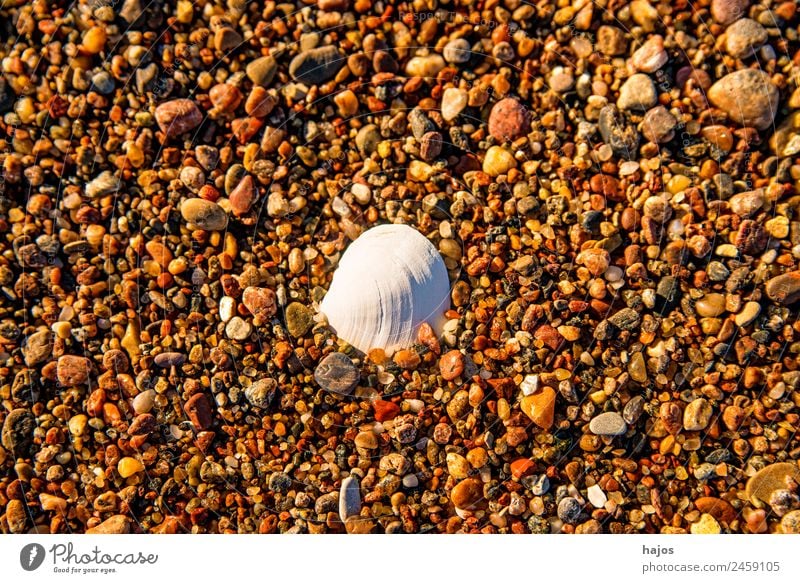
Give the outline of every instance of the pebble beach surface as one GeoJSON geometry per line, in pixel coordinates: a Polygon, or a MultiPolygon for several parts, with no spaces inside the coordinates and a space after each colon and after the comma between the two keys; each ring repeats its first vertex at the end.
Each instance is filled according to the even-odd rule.
{"type": "Polygon", "coordinates": [[[800,361],[800,19],[795,1],[702,0],[698,2],[461,0],[332,0],[274,1],[10,0],[0,5],[0,533],[800,533],[800,361]],[[441,252],[452,287],[442,335],[422,324],[413,344],[395,352],[357,351],[338,336],[317,311],[344,251],[365,230],[387,222],[411,225],[441,252]]]}

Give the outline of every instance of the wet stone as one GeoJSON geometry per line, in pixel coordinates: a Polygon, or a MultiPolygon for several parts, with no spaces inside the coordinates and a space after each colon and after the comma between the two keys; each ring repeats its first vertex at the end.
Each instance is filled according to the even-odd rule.
{"type": "Polygon", "coordinates": [[[317,366],[314,373],[314,377],[318,385],[327,391],[342,395],[349,395],[360,380],[360,374],[358,370],[351,360],[345,355],[339,352],[335,352],[327,355],[317,366]]]}

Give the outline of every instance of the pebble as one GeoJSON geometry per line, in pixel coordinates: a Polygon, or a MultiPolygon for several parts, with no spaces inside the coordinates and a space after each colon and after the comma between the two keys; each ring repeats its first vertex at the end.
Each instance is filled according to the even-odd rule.
{"type": "Polygon", "coordinates": [[[772,125],[779,103],[779,92],[765,71],[747,68],[732,72],[713,84],[708,92],[708,98],[713,105],[726,113],[729,119],[738,124],[764,130],[772,125]]]}
{"type": "Polygon", "coordinates": [[[420,157],[424,160],[429,162],[434,160],[441,154],[442,148],[442,135],[438,132],[427,132],[422,137],[420,141],[420,157]]]}
{"type": "Polygon", "coordinates": [[[488,125],[488,130],[491,136],[500,141],[512,141],[526,134],[530,131],[531,119],[528,109],[516,99],[508,97],[498,101],[492,108],[489,116],[488,125]]]}
{"type": "Polygon", "coordinates": [[[41,363],[47,361],[51,355],[53,343],[52,333],[46,329],[33,333],[27,337],[23,346],[22,351],[26,366],[31,367],[41,363]]]}
{"type": "Polygon", "coordinates": [[[757,189],[733,195],[729,200],[728,203],[735,214],[743,218],[749,218],[761,209],[765,201],[764,193],[763,189],[757,189]]]}
{"type": "Polygon", "coordinates": [[[58,358],[57,369],[57,376],[59,383],[64,386],[68,386],[81,385],[87,383],[91,369],[91,363],[88,358],[70,355],[64,355],[58,358]]]}
{"type": "Polygon", "coordinates": [[[541,428],[546,430],[552,427],[554,421],[555,403],[556,396],[555,392],[552,388],[545,386],[541,391],[535,394],[523,397],[520,404],[521,409],[530,420],[541,428]]]}
{"type": "Polygon", "coordinates": [[[356,146],[363,156],[367,157],[377,150],[378,145],[381,140],[381,136],[378,127],[373,124],[367,124],[360,129],[356,136],[355,141],[356,146]]]}
{"type": "Polygon", "coordinates": [[[121,477],[126,479],[144,470],[144,466],[141,461],[132,457],[124,457],[118,461],[117,470],[121,477]]]}
{"type": "Polygon", "coordinates": [[[483,501],[483,488],[481,482],[475,478],[467,478],[456,484],[451,492],[450,497],[452,502],[457,509],[470,510],[476,509],[479,504],[483,501]]]}
{"type": "Polygon", "coordinates": [[[486,153],[483,163],[483,171],[491,177],[496,177],[502,175],[507,174],[509,170],[516,167],[516,161],[513,155],[507,150],[499,146],[491,146],[486,153]]]}
{"type": "Polygon", "coordinates": [[[737,326],[745,327],[753,323],[760,313],[761,307],[759,303],[754,301],[746,302],[742,310],[742,311],[735,316],[735,322],[737,326]]]}
{"type": "Polygon", "coordinates": [[[625,32],[619,28],[608,25],[601,25],[597,31],[597,47],[599,51],[608,56],[618,56],[624,54],[627,50],[627,42],[625,32]]]}
{"type": "Polygon", "coordinates": [[[760,23],[748,18],[741,18],[729,26],[725,33],[726,37],[725,48],[729,55],[735,58],[743,59],[752,56],[757,49],[767,42],[768,36],[766,29],[760,23]]]}
{"type": "Polygon", "coordinates": [[[228,222],[228,217],[224,210],[216,203],[199,198],[192,198],[182,202],[180,209],[183,218],[191,227],[208,231],[220,231],[226,229],[228,222]]]}
{"type": "Polygon", "coordinates": [[[747,9],[750,5],[750,0],[711,0],[711,14],[713,19],[717,22],[723,25],[728,25],[741,18],[746,14],[747,9]]]}
{"type": "Polygon", "coordinates": [[[441,109],[442,117],[447,121],[452,121],[467,107],[468,95],[465,90],[457,88],[447,88],[443,93],[441,109]]]}
{"type": "Polygon", "coordinates": [[[289,334],[295,338],[299,338],[303,336],[310,330],[314,323],[313,316],[313,312],[303,304],[298,302],[291,302],[286,309],[286,324],[289,334]]]}
{"type": "Polygon", "coordinates": [[[608,500],[607,496],[602,489],[598,484],[594,484],[587,489],[587,498],[590,503],[596,508],[603,508],[608,500]]]}
{"type": "Polygon", "coordinates": [[[539,387],[539,375],[526,375],[522,382],[520,385],[520,389],[524,397],[525,396],[529,396],[534,394],[538,391],[539,387]]]}
{"type": "Polygon", "coordinates": [[[712,406],[709,401],[703,398],[696,398],[687,405],[684,411],[683,418],[683,426],[686,431],[702,431],[707,427],[711,419],[713,412],[712,406]]]}
{"type": "Polygon", "coordinates": [[[637,382],[642,383],[646,382],[647,378],[647,371],[644,358],[641,352],[634,352],[631,356],[628,366],[628,371],[631,377],[631,379],[637,382]]]}
{"type": "Polygon", "coordinates": [[[559,503],[557,509],[557,515],[565,524],[576,524],[579,520],[582,513],[582,505],[574,498],[569,496],[562,499],[559,503]]]}
{"type": "Polygon", "coordinates": [[[0,434],[0,442],[5,449],[19,457],[26,456],[33,444],[34,431],[37,425],[35,417],[26,409],[17,408],[13,410],[6,415],[0,434]]]}
{"type": "Polygon", "coordinates": [[[470,43],[465,38],[459,38],[450,41],[446,44],[443,50],[443,55],[445,60],[450,63],[461,64],[468,62],[472,55],[470,43]]]}
{"type": "Polygon", "coordinates": [[[232,211],[235,216],[241,216],[245,214],[250,210],[258,195],[258,193],[252,176],[246,174],[234,189],[230,192],[229,199],[232,211]]]}
{"type": "Polygon", "coordinates": [[[212,412],[207,397],[202,393],[198,393],[189,398],[183,407],[185,412],[194,426],[198,430],[204,430],[212,426],[213,420],[212,412]]]}
{"type": "Polygon", "coordinates": [[[242,295],[242,302],[247,309],[259,323],[266,322],[276,314],[277,310],[277,298],[275,292],[268,288],[263,288],[247,286],[242,295]]]}
{"type": "Polygon", "coordinates": [[[177,352],[162,352],[154,357],[154,364],[159,367],[163,368],[178,367],[182,366],[186,359],[184,354],[177,352]]]}
{"type": "Polygon", "coordinates": [[[247,76],[255,85],[265,87],[269,86],[273,79],[278,68],[278,64],[274,57],[270,56],[263,56],[252,61],[246,66],[245,71],[247,76]]]}
{"type": "Polygon", "coordinates": [[[800,510],[792,510],[783,516],[780,523],[782,532],[785,534],[800,534],[800,510]]]}
{"type": "Polygon", "coordinates": [[[406,65],[405,72],[410,76],[431,79],[435,77],[446,65],[444,58],[440,55],[436,54],[432,54],[427,56],[416,56],[410,59],[406,65]]]}
{"type": "Polygon", "coordinates": [[[638,147],[640,139],[639,134],[636,129],[618,109],[613,105],[607,105],[602,108],[599,114],[598,125],[603,141],[618,155],[629,160],[634,158],[638,153],[638,147]]]}
{"type": "Polygon", "coordinates": [[[249,338],[253,330],[251,325],[240,317],[235,315],[227,324],[225,328],[226,336],[232,340],[243,341],[249,338]]]}
{"type": "Polygon", "coordinates": [[[203,119],[203,115],[193,101],[188,99],[176,99],[160,104],[155,111],[155,118],[161,130],[168,138],[178,136],[194,129],[202,123],[203,119]]]}
{"type": "Polygon", "coordinates": [[[649,110],[645,115],[642,125],[642,132],[645,138],[654,143],[661,144],[671,141],[675,134],[674,130],[678,123],[674,116],[663,106],[658,106],[649,110]]]}
{"type": "Polygon", "coordinates": [[[454,452],[449,452],[446,457],[446,461],[448,472],[452,477],[458,480],[465,478],[469,475],[470,465],[464,457],[454,452]]]}
{"type": "Polygon", "coordinates": [[[709,514],[702,514],[699,521],[690,525],[691,534],[720,534],[721,530],[719,523],[709,514]]]}
{"type": "Polygon", "coordinates": [[[765,291],[768,297],[775,302],[781,305],[789,305],[794,303],[800,299],[800,271],[793,271],[776,276],[770,279],[766,282],[765,291]]]}
{"type": "Polygon", "coordinates": [[[99,198],[116,192],[120,189],[121,183],[119,178],[106,169],[86,185],[85,191],[88,198],[99,198]]]}
{"type": "Polygon", "coordinates": [[[86,530],[86,534],[128,534],[130,531],[130,521],[125,515],[114,515],[92,528],[86,530]]]}
{"type": "Polygon", "coordinates": [[[593,418],[590,423],[589,428],[592,433],[603,436],[616,436],[625,434],[627,430],[627,426],[621,415],[615,412],[605,412],[593,418]]]}
{"type": "Polygon", "coordinates": [[[360,492],[360,485],[356,477],[349,476],[342,481],[339,493],[339,515],[343,523],[351,516],[359,516],[362,504],[360,492]]]}
{"type": "Polygon", "coordinates": [[[464,356],[459,350],[453,350],[446,353],[441,357],[439,365],[441,376],[448,381],[453,380],[459,377],[464,372],[464,356]]]}
{"type": "Polygon", "coordinates": [[[156,392],[152,389],[149,389],[140,393],[134,397],[132,404],[135,414],[145,414],[150,412],[154,408],[156,392]]]}
{"type": "Polygon", "coordinates": [[[721,315],[726,311],[725,304],[725,297],[723,294],[715,293],[708,293],[696,302],[695,307],[698,315],[702,317],[717,317],[721,315]]]}
{"type": "Polygon", "coordinates": [[[657,103],[657,95],[654,83],[647,74],[638,73],[631,76],[620,88],[620,93],[617,102],[618,108],[622,110],[638,110],[645,111],[657,103]]]}
{"type": "Polygon", "coordinates": [[[654,73],[663,67],[667,62],[669,58],[668,54],[664,47],[663,37],[660,35],[652,35],[633,53],[631,60],[632,66],[642,73],[654,73]]]}
{"type": "Polygon", "coordinates": [[[341,57],[337,48],[331,44],[301,52],[289,63],[289,73],[295,81],[299,81],[308,85],[318,85],[334,77],[344,64],[345,59],[341,57]]]}
{"type": "Polygon", "coordinates": [[[349,395],[358,383],[360,379],[360,374],[358,370],[351,360],[344,354],[337,352],[333,352],[324,357],[317,366],[314,373],[314,377],[318,385],[325,390],[342,395],[349,395]]]}

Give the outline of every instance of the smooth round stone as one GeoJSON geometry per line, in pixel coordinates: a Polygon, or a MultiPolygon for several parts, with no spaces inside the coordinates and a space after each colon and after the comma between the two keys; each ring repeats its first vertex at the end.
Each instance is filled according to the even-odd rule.
{"type": "Polygon", "coordinates": [[[367,124],[360,129],[356,136],[355,141],[356,146],[361,154],[364,156],[368,156],[376,150],[381,140],[381,136],[378,127],[373,124],[367,124]]]}
{"type": "Polygon", "coordinates": [[[683,418],[683,426],[686,431],[702,431],[707,427],[711,419],[713,412],[712,405],[704,398],[696,398],[685,407],[683,418]]]}
{"type": "Polygon", "coordinates": [[[463,38],[459,38],[448,42],[443,49],[443,56],[447,62],[459,64],[468,62],[472,54],[469,42],[463,38]]]}
{"type": "Polygon", "coordinates": [[[624,408],[622,415],[625,422],[631,425],[636,423],[644,410],[645,400],[641,395],[636,395],[627,402],[624,408]]]}
{"type": "Polygon", "coordinates": [[[419,485],[419,481],[418,477],[414,474],[408,474],[402,478],[402,483],[403,487],[408,488],[415,488],[419,485]]]}
{"type": "Polygon", "coordinates": [[[605,505],[608,499],[606,495],[598,484],[595,484],[587,489],[587,497],[590,503],[596,508],[603,508],[605,505]]]}
{"type": "Polygon", "coordinates": [[[349,395],[353,390],[360,379],[360,374],[358,370],[351,360],[345,355],[338,352],[334,352],[329,354],[318,364],[314,374],[316,382],[324,389],[331,392],[343,395],[349,395]]]}
{"type": "Polygon", "coordinates": [[[267,408],[273,399],[277,388],[277,382],[271,378],[263,378],[253,383],[244,390],[245,396],[249,403],[255,407],[263,409],[267,408]]]}
{"type": "Polygon", "coordinates": [[[658,106],[649,110],[645,115],[642,126],[642,134],[650,141],[657,144],[661,144],[670,141],[674,136],[674,129],[678,123],[674,116],[663,106],[658,106]]]}
{"type": "Polygon", "coordinates": [[[792,510],[783,516],[781,520],[781,528],[784,534],[800,534],[800,510],[792,510]]]}
{"type": "Polygon", "coordinates": [[[231,339],[239,341],[246,340],[252,332],[252,326],[247,322],[238,316],[234,316],[228,323],[225,328],[226,335],[231,339]]]}
{"type": "Polygon", "coordinates": [[[528,133],[530,129],[531,120],[529,110],[515,98],[504,98],[495,104],[492,108],[488,122],[488,132],[499,141],[512,141],[528,133]]]}
{"type": "Polygon", "coordinates": [[[359,448],[366,449],[370,450],[378,448],[378,441],[376,436],[373,431],[360,431],[356,436],[354,440],[355,445],[359,448]]]}
{"type": "Polygon", "coordinates": [[[467,510],[472,510],[483,501],[483,486],[479,479],[473,478],[468,478],[463,480],[454,486],[451,492],[451,500],[456,508],[467,510]]]}
{"type": "Polygon", "coordinates": [[[467,477],[469,473],[470,465],[464,457],[454,452],[451,452],[446,455],[446,460],[448,472],[454,479],[462,479],[467,477]]]}
{"type": "Polygon", "coordinates": [[[483,164],[483,171],[490,176],[495,177],[508,173],[509,170],[516,167],[516,161],[512,153],[505,149],[499,146],[491,146],[487,152],[483,164]]]}
{"type": "Polygon", "coordinates": [[[466,107],[468,102],[468,94],[465,90],[457,88],[448,88],[443,93],[441,109],[442,117],[447,121],[451,121],[457,117],[466,107]]]}
{"type": "Polygon", "coordinates": [[[154,116],[162,132],[168,137],[174,137],[190,131],[202,123],[204,117],[197,106],[192,100],[182,98],[176,99],[160,104],[155,111],[154,116]]]}
{"type": "Polygon", "coordinates": [[[444,58],[440,55],[436,54],[432,54],[427,56],[416,56],[410,59],[406,66],[405,70],[408,75],[427,78],[434,78],[446,65],[444,58]]]}
{"type": "Polygon", "coordinates": [[[647,74],[638,73],[631,76],[621,87],[617,105],[622,110],[639,110],[644,111],[655,105],[657,101],[657,94],[655,86],[653,82],[647,74]]]}
{"type": "Polygon", "coordinates": [[[339,512],[340,518],[344,523],[350,516],[359,516],[361,509],[360,485],[356,477],[349,476],[342,481],[339,496],[339,512]]]}
{"type": "Polygon", "coordinates": [[[695,307],[697,314],[702,317],[717,317],[725,312],[725,295],[718,293],[710,293],[697,300],[695,307]]]}
{"type": "Polygon", "coordinates": [[[711,5],[711,16],[717,22],[723,25],[728,25],[745,16],[747,9],[750,5],[750,0],[712,0],[711,5]]]}
{"type": "Polygon", "coordinates": [[[188,222],[191,227],[208,231],[220,231],[226,228],[228,221],[228,217],[224,210],[216,203],[199,198],[185,200],[181,205],[181,214],[184,220],[188,222]]]}
{"type": "Polygon", "coordinates": [[[726,36],[725,48],[729,55],[735,58],[743,59],[752,56],[754,51],[767,42],[768,36],[766,29],[760,23],[748,18],[742,18],[730,25],[725,32],[726,36]]]}
{"type": "Polygon", "coordinates": [[[138,414],[142,414],[149,413],[154,406],[156,393],[154,389],[149,389],[135,396],[132,403],[134,411],[138,414]]]}
{"type": "Polygon", "coordinates": [[[623,435],[627,430],[627,426],[623,418],[619,413],[613,412],[605,412],[593,418],[590,423],[589,428],[592,433],[603,436],[614,436],[623,435]]]}
{"type": "Polygon", "coordinates": [[[574,497],[565,497],[558,503],[557,513],[558,517],[564,522],[568,524],[576,524],[578,521],[582,512],[582,506],[574,497]]]}

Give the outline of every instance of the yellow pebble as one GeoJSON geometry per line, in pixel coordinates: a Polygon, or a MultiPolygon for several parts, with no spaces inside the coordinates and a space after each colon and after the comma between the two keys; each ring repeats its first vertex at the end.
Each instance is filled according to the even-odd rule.
{"type": "Polygon", "coordinates": [[[709,514],[702,514],[700,520],[689,527],[692,534],[719,534],[721,530],[718,522],[709,514]]]}
{"type": "Polygon", "coordinates": [[[142,462],[132,457],[125,457],[120,459],[118,463],[117,470],[121,477],[128,478],[145,469],[142,462]]]}
{"type": "Polygon", "coordinates": [[[83,38],[83,47],[85,51],[91,54],[95,54],[100,53],[103,49],[107,39],[107,35],[105,29],[99,26],[94,26],[85,32],[83,38]]]}

